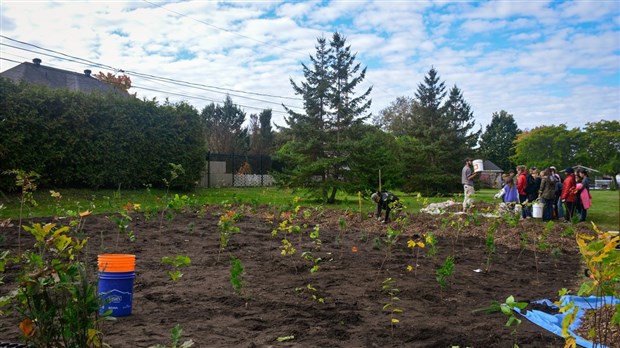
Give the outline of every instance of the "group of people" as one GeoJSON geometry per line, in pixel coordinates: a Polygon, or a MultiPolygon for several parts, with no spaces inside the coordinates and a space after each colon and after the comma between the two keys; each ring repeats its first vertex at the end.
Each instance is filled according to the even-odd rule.
{"type": "MultiPolygon", "coordinates": [[[[548,221],[563,218],[570,223],[574,216],[578,216],[580,222],[586,221],[588,209],[592,206],[590,191],[590,180],[587,170],[579,167],[576,172],[571,166],[564,170],[565,176],[563,180],[555,167],[551,166],[541,171],[534,167],[528,168],[524,165],[519,165],[516,169],[502,175],[502,189],[494,197],[501,198],[506,205],[513,207],[519,204],[521,208],[521,215],[523,219],[532,217],[532,203],[539,202],[543,204],[542,221],[548,221]]],[[[371,195],[371,199],[377,204],[376,216],[385,224],[389,221],[391,209],[399,211],[402,207],[397,196],[389,192],[376,192],[371,195]],[[385,218],[381,217],[381,211],[385,209],[385,218]]],[[[479,173],[471,170],[472,158],[466,158],[461,173],[461,180],[464,190],[463,211],[467,212],[472,204],[472,196],[474,192],[474,180],[479,173]]]]}
{"type": "Polygon", "coordinates": [[[532,216],[532,203],[539,201],[543,204],[542,220],[546,221],[563,218],[567,221],[571,222],[574,216],[578,216],[580,222],[586,221],[588,209],[592,206],[590,191],[590,180],[587,170],[579,167],[576,172],[571,166],[564,170],[565,178],[562,180],[556,168],[552,166],[540,171],[535,167],[528,169],[523,165],[519,165],[516,172],[512,171],[502,175],[503,182],[502,190],[494,197],[502,198],[504,203],[511,205],[520,204],[522,218],[528,218],[532,216]]]}

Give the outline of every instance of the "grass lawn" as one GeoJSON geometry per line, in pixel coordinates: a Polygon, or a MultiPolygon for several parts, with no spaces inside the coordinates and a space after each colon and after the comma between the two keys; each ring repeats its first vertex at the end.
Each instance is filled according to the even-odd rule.
{"type": "MultiPolygon", "coordinates": [[[[48,190],[41,190],[34,193],[34,197],[38,205],[35,207],[25,206],[22,216],[40,217],[55,216],[57,211],[70,210],[79,212],[92,209],[95,214],[119,212],[126,203],[140,203],[142,210],[154,210],[161,206],[161,198],[166,196],[166,191],[161,189],[123,190],[96,190],[64,189],[59,190],[62,196],[58,202],[53,198],[48,190]]],[[[193,192],[168,192],[169,197],[187,195],[193,204],[216,204],[227,203],[266,204],[280,205],[291,204],[296,196],[301,197],[300,205],[320,205],[303,197],[303,193],[272,187],[253,187],[249,188],[208,188],[198,189],[193,192]]],[[[588,220],[593,221],[603,229],[618,230],[620,224],[619,211],[620,191],[596,190],[591,192],[593,205],[588,212],[588,220]]],[[[457,202],[462,201],[462,195],[457,194],[452,197],[420,197],[416,194],[410,194],[399,192],[395,192],[403,201],[408,212],[418,212],[425,204],[445,201],[451,198],[457,202]]],[[[20,215],[20,196],[14,193],[0,195],[0,219],[11,218],[16,221],[20,215]]],[[[341,193],[337,197],[338,203],[330,206],[337,208],[358,211],[358,195],[346,195],[341,193]]],[[[497,190],[493,189],[483,189],[476,193],[475,200],[491,203],[500,201],[493,198],[497,190]]],[[[372,211],[376,206],[368,199],[362,199],[362,211],[372,211]]]]}

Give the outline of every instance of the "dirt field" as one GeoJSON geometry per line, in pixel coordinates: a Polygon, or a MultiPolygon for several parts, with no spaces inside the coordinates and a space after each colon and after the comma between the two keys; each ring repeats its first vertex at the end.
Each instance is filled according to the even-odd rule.
{"type": "MultiPolygon", "coordinates": [[[[358,214],[302,207],[293,223],[300,225],[303,233],[272,236],[272,231],[284,217],[275,207],[231,207],[243,216],[236,224],[241,231],[233,235],[227,248],[218,258],[220,242],[218,219],[227,209],[220,206],[208,206],[197,212],[178,212],[171,221],[164,220],[162,230],[157,215],[146,221],[142,213],[131,213],[133,220],[130,226],[137,239],[132,243],[124,235],[116,247],[117,231],[114,223],[105,216],[88,216],[84,229],[90,238],[88,253],[89,266],[95,273],[97,253],[135,253],[137,260],[132,315],[104,324],[105,341],[113,347],[148,347],[157,343],[169,344],[170,329],[180,323],[184,339],[193,339],[196,347],[434,347],[511,347],[515,341],[522,347],[563,347],[563,340],[524,320],[514,336],[510,334],[515,327],[505,328],[506,317],[501,314],[471,313],[476,309],[488,306],[494,299],[502,302],[511,294],[520,302],[548,298],[555,300],[561,287],[574,288],[582,273],[574,237],[560,237],[569,225],[557,223],[546,239],[550,245],[545,253],[538,252],[538,268],[533,250],[534,240],[543,233],[544,224],[538,220],[526,220],[513,227],[502,221],[496,232],[496,249],[489,272],[485,272],[487,255],[485,237],[494,219],[455,217],[420,214],[408,215],[405,222],[385,225],[367,216],[362,223],[358,214]],[[433,232],[438,238],[436,257],[427,256],[429,245],[419,251],[417,274],[407,269],[408,264],[415,267],[415,251],[407,247],[407,240],[423,240],[426,232],[433,232]],[[162,256],[185,255],[191,257],[191,266],[180,270],[185,274],[174,284],[166,274],[172,268],[161,263],[162,256]],[[234,254],[245,267],[245,286],[242,296],[235,293],[230,282],[229,254],[234,254]],[[400,299],[393,306],[403,311],[394,315],[400,322],[391,327],[390,313],[382,308],[391,299],[382,289],[382,281],[392,277],[400,299]],[[450,254],[455,258],[455,269],[443,291],[438,284],[435,271],[450,254]],[[384,240],[388,227],[402,231],[390,253],[384,240]],[[318,272],[310,274],[312,262],[301,257],[304,250],[321,259],[318,272]],[[294,255],[281,255],[282,239],[286,236],[296,250],[294,255]],[[307,233],[320,223],[320,250],[315,246],[307,233]],[[311,295],[324,299],[324,304],[314,299],[311,295]],[[288,336],[284,343],[276,340],[288,336]]],[[[0,341],[20,342],[17,315],[0,318],[0,341]]],[[[17,227],[0,228],[4,241],[2,248],[17,250],[17,227]]],[[[0,293],[7,293],[14,285],[16,269],[9,267],[0,293]]],[[[590,231],[589,225],[582,224],[572,228],[578,231],[590,231]]],[[[30,237],[23,245],[33,245],[30,237]]]]}

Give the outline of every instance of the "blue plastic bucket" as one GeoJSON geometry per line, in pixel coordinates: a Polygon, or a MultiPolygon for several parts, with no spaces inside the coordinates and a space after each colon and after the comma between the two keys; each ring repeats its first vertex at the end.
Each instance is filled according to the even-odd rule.
{"type": "Polygon", "coordinates": [[[101,302],[100,314],[112,309],[111,316],[116,317],[127,316],[131,315],[132,308],[133,284],[135,277],[135,272],[99,272],[98,294],[101,302]]]}

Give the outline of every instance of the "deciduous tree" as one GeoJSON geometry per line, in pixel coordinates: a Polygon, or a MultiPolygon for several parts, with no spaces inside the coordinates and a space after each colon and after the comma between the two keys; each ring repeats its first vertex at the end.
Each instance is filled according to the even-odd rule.
{"type": "Polygon", "coordinates": [[[566,125],[562,124],[557,126],[543,126],[537,127],[528,132],[524,132],[518,135],[515,141],[515,154],[510,158],[514,163],[527,165],[529,167],[535,166],[539,168],[545,168],[553,165],[559,169],[575,165],[575,160],[578,149],[582,146],[581,139],[581,131],[577,128],[568,131],[566,125]]]}
{"type": "MultiPolygon", "coordinates": [[[[128,94],[128,90],[131,88],[132,84],[131,78],[125,74],[118,75],[110,73],[104,73],[100,71],[98,74],[94,75],[94,78],[109,84],[113,86],[117,90],[128,94]]],[[[135,97],[135,92],[134,95],[135,97]]]]}
{"type": "Polygon", "coordinates": [[[620,121],[612,121],[602,120],[598,122],[587,123],[582,135],[582,145],[577,149],[576,160],[578,163],[598,170],[605,174],[614,175],[620,173],[620,121]]]}

